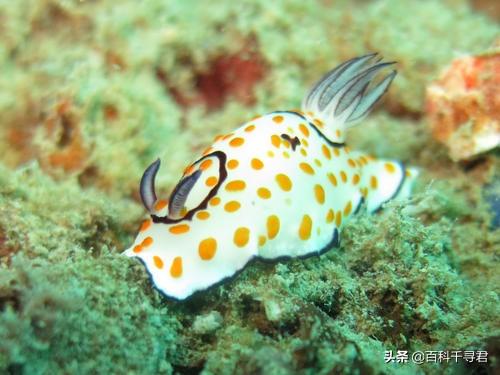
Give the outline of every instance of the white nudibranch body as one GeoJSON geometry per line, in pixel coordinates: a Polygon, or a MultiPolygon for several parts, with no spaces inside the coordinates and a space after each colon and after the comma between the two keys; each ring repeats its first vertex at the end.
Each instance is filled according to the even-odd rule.
{"type": "Polygon", "coordinates": [[[378,159],[360,152],[352,151],[344,144],[345,131],[354,123],[363,118],[387,89],[396,73],[392,71],[374,85],[372,81],[378,72],[392,64],[379,62],[373,54],[352,59],[342,64],[330,72],[314,86],[304,100],[301,111],[278,111],[254,119],[244,124],[232,133],[217,138],[201,157],[187,168],[168,201],[157,200],[154,191],[154,178],[159,166],[159,161],[152,164],[146,171],[141,182],[141,196],[152,217],[143,223],[133,246],[124,252],[128,256],[137,257],[144,263],[156,288],[168,297],[183,299],[235,275],[253,258],[276,259],[287,257],[302,257],[321,253],[338,245],[340,228],[363,204],[369,212],[374,212],[390,199],[408,197],[418,171],[403,166],[400,162],[378,159]]]}

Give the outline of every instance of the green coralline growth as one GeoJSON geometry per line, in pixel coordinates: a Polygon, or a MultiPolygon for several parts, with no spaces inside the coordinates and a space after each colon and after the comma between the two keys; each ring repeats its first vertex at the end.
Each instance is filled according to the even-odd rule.
{"type": "Polygon", "coordinates": [[[498,369],[500,303],[498,261],[500,230],[493,225],[490,196],[484,195],[485,186],[493,184],[500,169],[498,154],[490,153],[469,164],[453,164],[426,130],[423,103],[424,86],[457,54],[485,50],[500,33],[497,23],[471,10],[466,1],[302,1],[296,0],[231,2],[135,1],[0,1],[0,66],[0,255],[0,372],[15,374],[72,373],[158,374],[202,372],[206,374],[255,373],[277,374],[378,373],[465,373],[498,369]],[[252,262],[235,280],[180,303],[166,300],[152,288],[142,264],[119,255],[131,242],[145,211],[138,202],[137,187],[144,168],[158,156],[163,163],[158,182],[162,197],[172,188],[182,170],[218,133],[225,133],[259,113],[297,107],[309,84],[343,59],[375,50],[396,61],[399,73],[382,108],[349,133],[349,145],[379,156],[397,158],[422,170],[415,196],[408,201],[389,203],[379,215],[358,215],[341,231],[342,246],[319,257],[275,263],[252,262]],[[489,350],[489,363],[409,364],[384,363],[384,350],[489,350]]]}

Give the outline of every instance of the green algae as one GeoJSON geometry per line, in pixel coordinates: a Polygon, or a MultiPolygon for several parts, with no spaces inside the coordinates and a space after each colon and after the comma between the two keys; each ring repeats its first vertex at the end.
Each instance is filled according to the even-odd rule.
{"type": "Polygon", "coordinates": [[[1,30],[0,61],[5,74],[0,77],[0,139],[0,371],[10,373],[142,373],[203,372],[208,374],[251,373],[455,373],[494,369],[500,329],[498,258],[500,232],[492,226],[492,213],[483,191],[499,168],[498,155],[490,154],[471,166],[453,164],[426,131],[422,104],[425,85],[457,54],[487,49],[500,30],[493,22],[471,11],[465,1],[363,1],[347,2],[267,1],[191,3],[178,1],[125,2],[27,1],[16,3],[0,1],[1,30]],[[141,264],[119,255],[130,244],[144,211],[137,201],[137,184],[144,168],[158,156],[164,161],[158,182],[162,194],[169,192],[183,167],[219,133],[224,133],[260,112],[297,107],[309,83],[343,59],[375,49],[398,62],[399,73],[385,103],[385,111],[377,112],[349,134],[351,147],[419,166],[421,173],[416,194],[410,201],[390,203],[379,215],[358,215],[342,231],[342,246],[319,257],[271,264],[253,261],[235,280],[181,303],[166,300],[153,289],[141,264]],[[180,106],[166,83],[158,78],[159,69],[168,73],[168,86],[193,96],[198,75],[208,70],[216,56],[237,53],[250,43],[267,65],[265,78],[255,86],[256,104],[247,105],[230,96],[222,108],[208,113],[203,106],[180,106]],[[384,364],[384,350],[425,350],[489,349],[491,363],[481,368],[458,364],[384,364]],[[72,165],[55,164],[53,155],[70,157],[72,165]]]}
{"type": "Polygon", "coordinates": [[[109,197],[95,191],[82,191],[75,181],[56,183],[40,172],[36,164],[15,173],[2,168],[1,215],[0,226],[6,239],[2,246],[3,263],[0,269],[0,343],[0,369],[13,371],[20,367],[23,373],[84,373],[96,371],[123,372],[129,370],[155,372],[160,367],[168,366],[163,357],[165,351],[175,348],[177,322],[168,312],[158,296],[150,295],[147,278],[143,274],[140,265],[132,265],[116,253],[116,246],[131,239],[126,230],[129,215],[139,217],[141,212],[133,202],[110,203],[109,197]],[[128,352],[117,364],[114,359],[121,352],[128,352]],[[144,357],[153,355],[152,362],[144,364],[144,357]]]}

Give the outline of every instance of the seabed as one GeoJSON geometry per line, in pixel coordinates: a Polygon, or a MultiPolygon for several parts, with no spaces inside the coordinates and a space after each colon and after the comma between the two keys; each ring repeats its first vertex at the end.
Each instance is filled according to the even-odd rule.
{"type": "Polygon", "coordinates": [[[157,374],[186,373],[221,374],[492,374],[497,371],[500,342],[499,266],[500,238],[500,161],[498,148],[468,161],[452,162],[443,146],[434,140],[426,122],[425,89],[455,57],[484,52],[499,42],[499,5],[494,1],[327,1],[279,0],[190,2],[178,1],[112,1],[0,0],[0,349],[0,372],[8,374],[157,374]],[[320,256],[271,264],[253,261],[235,280],[181,302],[167,300],[152,288],[142,263],[120,255],[131,243],[146,213],[139,200],[138,187],[143,170],[159,156],[163,165],[156,184],[160,195],[168,195],[184,169],[216,137],[263,113],[297,108],[309,85],[341,61],[375,51],[397,63],[398,74],[384,100],[364,122],[349,132],[348,146],[382,157],[394,158],[421,169],[414,195],[409,200],[389,203],[378,215],[357,215],[341,232],[341,246],[320,256]],[[487,351],[487,362],[458,360],[415,363],[410,356],[417,351],[466,351],[487,351]],[[408,351],[408,362],[384,361],[387,352],[408,351]]]}

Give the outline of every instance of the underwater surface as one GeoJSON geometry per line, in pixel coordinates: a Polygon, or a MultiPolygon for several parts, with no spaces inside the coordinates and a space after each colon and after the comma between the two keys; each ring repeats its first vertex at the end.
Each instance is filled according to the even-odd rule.
{"type": "MultiPolygon", "coordinates": [[[[495,0],[429,0],[203,1],[0,0],[0,333],[0,374],[431,374],[493,374],[499,371],[500,331],[500,153],[500,7],[495,0]],[[390,201],[372,215],[362,210],[341,225],[340,244],[319,255],[273,261],[253,260],[229,280],[175,301],[153,287],[149,274],[155,269],[122,254],[133,244],[140,226],[150,214],[141,201],[140,182],[146,168],[159,157],[162,164],[155,181],[157,197],[167,199],[184,172],[218,137],[257,117],[276,111],[297,111],[313,83],[346,60],[376,52],[398,72],[387,92],[368,116],[346,132],[348,148],[419,168],[412,196],[390,201]]],[[[225,234],[226,226],[213,221],[213,232],[225,234]]],[[[296,255],[300,241],[296,243],[285,250],[296,255]]],[[[236,222],[246,216],[235,214],[236,222]]]]}

